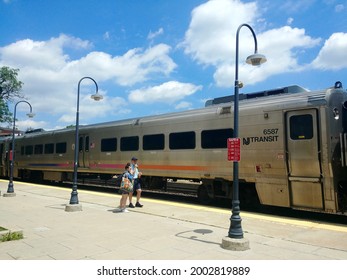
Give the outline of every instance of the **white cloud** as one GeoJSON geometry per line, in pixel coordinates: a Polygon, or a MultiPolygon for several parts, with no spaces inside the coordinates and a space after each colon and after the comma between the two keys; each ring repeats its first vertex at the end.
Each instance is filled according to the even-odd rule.
{"type": "Polygon", "coordinates": [[[156,37],[164,33],[164,29],[162,27],[160,28],[158,29],[160,30],[153,32],[151,30],[147,37],[148,40],[152,40],[156,37]]]}
{"type": "Polygon", "coordinates": [[[185,101],[181,101],[183,102],[178,103],[175,107],[176,110],[187,109],[191,108],[192,104],[192,103],[185,101]]]}
{"type": "Polygon", "coordinates": [[[66,66],[70,68],[70,71],[80,73],[88,69],[94,76],[100,80],[113,80],[118,84],[124,86],[130,86],[150,79],[151,75],[161,75],[168,76],[177,66],[169,56],[170,46],[163,44],[159,44],[145,50],[139,48],[130,50],[121,56],[112,57],[111,55],[103,52],[92,52],[78,61],[73,62],[66,66]]]}
{"type": "MultiPolygon", "coordinates": [[[[177,66],[169,56],[170,46],[163,44],[158,44],[146,49],[132,49],[121,55],[113,56],[104,52],[91,52],[86,55],[83,54],[93,46],[90,42],[62,34],[58,37],[45,41],[35,41],[30,39],[22,40],[0,48],[0,65],[6,65],[13,68],[20,68],[19,79],[24,82],[23,93],[37,111],[58,119],[62,126],[71,124],[75,121],[77,82],[83,77],[88,76],[93,77],[99,84],[110,82],[120,86],[132,86],[156,77],[167,77],[177,66]],[[73,60],[65,53],[65,48],[73,48],[75,54],[82,53],[81,57],[73,60]]],[[[129,113],[128,105],[124,100],[124,96],[106,96],[104,100],[97,103],[90,99],[90,94],[94,93],[94,87],[87,80],[81,85],[80,100],[81,122],[85,121],[92,122],[97,117],[101,117],[106,114],[129,113]]],[[[120,94],[114,91],[114,95],[120,94]]]]}
{"type": "Polygon", "coordinates": [[[193,94],[202,89],[202,86],[198,86],[188,83],[182,83],[175,81],[170,81],[160,85],[136,90],[132,91],[129,95],[130,102],[139,103],[144,103],[148,104],[158,102],[166,103],[171,104],[188,96],[193,94]]]}
{"type": "Polygon", "coordinates": [[[257,12],[257,6],[255,2],[252,2],[244,4],[237,0],[211,0],[195,8],[192,13],[192,16],[189,28],[186,32],[184,41],[182,45],[185,49],[185,53],[190,55],[201,64],[216,65],[225,62],[225,60],[231,61],[234,53],[235,45],[235,33],[239,25],[244,22],[251,23],[255,21],[257,12]]]}
{"type": "Polygon", "coordinates": [[[313,61],[312,66],[315,68],[326,70],[338,70],[347,67],[346,55],[347,43],[347,33],[335,33],[330,36],[330,38],[326,40],[316,59],[313,61]]]}
{"type": "Polygon", "coordinates": [[[343,4],[339,4],[335,6],[335,12],[339,12],[338,13],[343,11],[345,7],[344,6],[343,4]]]}
{"type": "Polygon", "coordinates": [[[287,25],[291,25],[293,23],[294,19],[291,17],[290,16],[287,20],[287,25]]]}
{"type": "Polygon", "coordinates": [[[297,53],[299,48],[303,50],[317,46],[320,41],[305,34],[305,30],[286,26],[279,28],[266,31],[262,33],[257,31],[257,24],[260,10],[256,2],[243,3],[238,0],[212,0],[193,9],[190,25],[185,35],[185,39],[181,46],[183,46],[186,54],[190,55],[199,63],[206,65],[215,67],[214,79],[217,86],[224,87],[231,87],[234,85],[235,67],[236,31],[241,24],[247,23],[252,27],[256,34],[258,45],[258,52],[265,55],[269,61],[259,67],[253,67],[245,64],[244,62],[247,56],[254,53],[254,40],[252,34],[249,29],[245,27],[240,30],[239,37],[239,78],[246,84],[253,84],[266,79],[271,75],[302,70],[303,66],[298,61],[297,53]]]}
{"type": "Polygon", "coordinates": [[[284,3],[283,4],[279,3],[280,5],[278,8],[278,9],[283,10],[289,13],[294,13],[300,11],[300,12],[305,11],[309,9],[315,4],[316,0],[287,0],[285,1],[280,1],[284,3]]]}
{"type": "Polygon", "coordinates": [[[25,120],[23,116],[23,119],[18,119],[20,120],[16,121],[16,127],[23,131],[26,131],[30,129],[35,129],[39,127],[41,128],[42,127],[46,126],[47,124],[46,122],[42,121],[35,120],[35,117],[31,119],[26,118],[25,120]]]}
{"type": "Polygon", "coordinates": [[[34,41],[30,39],[21,40],[4,47],[0,48],[1,62],[8,65],[14,65],[19,68],[24,68],[28,67],[31,68],[51,70],[55,71],[59,70],[69,62],[69,56],[64,53],[64,48],[85,49],[92,47],[90,43],[74,37],[67,36],[62,34],[57,38],[52,38],[47,41],[34,41]]]}
{"type": "Polygon", "coordinates": [[[110,38],[110,32],[108,31],[103,34],[103,39],[105,40],[109,40],[110,38]]]}
{"type": "MultiPolygon", "coordinates": [[[[127,103],[125,99],[120,97],[111,97],[106,94],[101,92],[103,99],[99,101],[95,101],[91,99],[90,94],[85,94],[80,97],[81,106],[80,107],[80,115],[82,122],[87,119],[92,123],[98,122],[94,119],[107,115],[112,115],[114,116],[122,114],[126,114],[131,111],[126,107],[127,103]],[[88,118],[84,117],[88,115],[88,118]]],[[[60,122],[74,124],[76,119],[75,115],[76,113],[76,107],[72,106],[67,109],[65,113],[61,115],[58,121],[60,122]]]]}
{"type": "Polygon", "coordinates": [[[293,28],[289,26],[285,26],[280,28],[269,30],[258,35],[258,43],[262,53],[266,54],[268,61],[263,67],[269,70],[269,74],[284,73],[286,72],[301,71],[303,66],[300,65],[297,54],[298,50],[303,51],[306,49],[312,48],[320,44],[321,38],[312,38],[305,33],[305,29],[293,28]]]}

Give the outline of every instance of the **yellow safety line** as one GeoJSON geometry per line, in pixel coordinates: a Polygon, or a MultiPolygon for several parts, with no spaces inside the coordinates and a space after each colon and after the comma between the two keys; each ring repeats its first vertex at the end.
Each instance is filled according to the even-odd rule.
{"type": "MultiPolygon", "coordinates": [[[[262,214],[258,214],[246,212],[241,212],[241,216],[244,217],[263,220],[280,223],[288,224],[298,226],[320,229],[342,232],[347,232],[347,226],[342,226],[337,225],[323,224],[318,222],[306,221],[296,220],[298,219],[275,217],[262,214]]],[[[189,204],[181,202],[176,202],[159,200],[148,198],[142,198],[143,201],[147,201],[153,203],[172,206],[192,209],[196,210],[200,210],[224,214],[231,214],[231,210],[220,209],[220,208],[202,206],[189,204]]],[[[52,186],[46,185],[37,185],[32,183],[20,182],[14,182],[17,184],[28,185],[37,187],[54,189],[56,190],[71,191],[71,189],[52,186]]],[[[83,193],[90,194],[107,197],[114,197],[118,193],[111,194],[93,191],[83,190],[78,190],[79,193],[83,193]]],[[[7,182],[4,180],[0,180],[1,182],[7,182]]]]}
{"type": "MultiPolygon", "coordinates": [[[[257,214],[246,212],[242,212],[240,215],[244,217],[263,220],[287,224],[312,228],[323,229],[342,232],[347,232],[347,227],[343,226],[324,224],[318,222],[306,221],[298,220],[290,218],[284,218],[269,216],[262,214],[257,214]]],[[[224,214],[231,214],[231,210],[219,209],[219,208],[199,206],[182,203],[171,202],[163,201],[151,200],[152,202],[157,203],[188,208],[193,209],[219,213],[224,214]]]]}
{"type": "Polygon", "coordinates": [[[341,226],[329,224],[325,224],[317,222],[307,221],[298,220],[290,218],[284,218],[269,216],[264,215],[266,216],[256,214],[248,213],[243,213],[242,216],[270,221],[275,222],[289,224],[297,226],[307,227],[312,228],[330,230],[334,231],[345,232],[347,233],[347,227],[341,225],[341,226]]]}

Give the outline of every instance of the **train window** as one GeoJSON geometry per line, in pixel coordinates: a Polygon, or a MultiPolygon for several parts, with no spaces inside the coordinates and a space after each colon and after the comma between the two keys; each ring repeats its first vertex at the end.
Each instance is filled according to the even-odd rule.
{"type": "Polygon", "coordinates": [[[201,133],[201,146],[203,149],[214,148],[227,148],[227,139],[233,137],[233,129],[229,128],[227,129],[203,130],[201,133]]]}
{"type": "Polygon", "coordinates": [[[135,151],[139,150],[139,137],[137,136],[131,136],[129,137],[123,137],[121,138],[120,147],[121,151],[135,151]]]}
{"type": "Polygon", "coordinates": [[[28,155],[32,155],[33,153],[33,146],[31,145],[27,145],[29,146],[25,146],[25,154],[28,155]]]}
{"type": "Polygon", "coordinates": [[[85,139],[85,151],[88,152],[89,152],[89,145],[90,147],[89,140],[89,136],[86,136],[85,139]]]}
{"type": "Polygon", "coordinates": [[[182,149],[195,149],[196,144],[195,133],[194,131],[189,131],[191,132],[185,132],[171,133],[169,136],[169,146],[171,150],[182,149]]]}
{"type": "Polygon", "coordinates": [[[144,135],[143,138],[143,150],[163,150],[164,148],[164,134],[154,134],[152,135],[144,135]]]}
{"type": "Polygon", "coordinates": [[[83,142],[84,139],[82,135],[80,138],[79,136],[79,152],[82,152],[84,148],[84,140],[83,142]]]}
{"type": "Polygon", "coordinates": [[[44,154],[53,154],[54,152],[54,144],[52,143],[47,143],[49,144],[45,144],[44,147],[44,154]]]}
{"type": "Polygon", "coordinates": [[[56,143],[56,153],[60,154],[65,153],[66,153],[67,147],[67,146],[66,142],[62,142],[60,143],[56,143]]]}
{"type": "Polygon", "coordinates": [[[308,114],[304,114],[306,115],[301,115],[291,116],[290,119],[290,138],[293,140],[303,140],[312,139],[313,137],[313,120],[312,115],[308,114]]]}
{"type": "Polygon", "coordinates": [[[117,151],[117,138],[109,138],[105,139],[101,139],[101,152],[108,152],[117,151]]]}
{"type": "Polygon", "coordinates": [[[34,154],[43,154],[43,145],[41,144],[37,144],[39,145],[35,145],[34,148],[34,154]]]}

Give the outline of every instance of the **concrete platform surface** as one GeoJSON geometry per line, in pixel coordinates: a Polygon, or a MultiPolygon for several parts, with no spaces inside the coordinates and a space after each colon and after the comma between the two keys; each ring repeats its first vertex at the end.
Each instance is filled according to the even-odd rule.
{"type": "MultiPolygon", "coordinates": [[[[310,260],[315,259],[323,259],[347,260],[347,227],[342,225],[333,225],[241,212],[243,231],[250,244],[250,250],[234,252],[221,248],[222,239],[228,234],[230,211],[216,208],[142,198],[143,208],[128,209],[128,213],[115,212],[121,197],[117,194],[100,193],[82,190],[78,190],[79,202],[83,211],[71,212],[64,211],[70,199],[71,189],[15,182],[15,197],[0,197],[0,226],[14,230],[23,230],[24,239],[16,241],[0,243],[0,259],[49,259],[67,260],[90,259],[245,259],[265,260],[270,259],[310,260]]],[[[2,194],[6,193],[7,181],[0,181],[2,194]]]]}
{"type": "MultiPolygon", "coordinates": [[[[249,249],[241,251],[225,250],[222,246],[222,240],[228,235],[230,210],[173,202],[142,198],[143,208],[128,209],[127,213],[116,212],[120,197],[116,192],[113,194],[79,190],[78,195],[82,211],[69,212],[64,210],[70,199],[71,189],[19,182],[14,182],[15,196],[9,197],[0,196],[0,226],[12,230],[22,230],[24,235],[23,240],[0,242],[0,260],[158,260],[205,260],[230,260],[234,261],[247,260],[339,260],[347,265],[347,226],[337,225],[291,219],[244,212],[241,208],[242,226],[245,238],[249,243],[249,249]]],[[[0,180],[0,190],[2,194],[6,193],[8,181],[0,180]]]]}

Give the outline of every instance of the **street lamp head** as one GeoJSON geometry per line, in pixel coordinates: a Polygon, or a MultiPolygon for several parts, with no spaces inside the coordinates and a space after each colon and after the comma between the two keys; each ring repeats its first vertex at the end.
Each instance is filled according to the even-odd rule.
{"type": "Polygon", "coordinates": [[[96,94],[91,95],[91,98],[95,100],[95,101],[99,101],[103,99],[103,96],[97,92],[96,94]]]}
{"type": "Polygon", "coordinates": [[[250,64],[254,66],[259,66],[261,64],[265,63],[267,60],[265,56],[261,54],[256,53],[254,54],[253,54],[247,57],[246,62],[246,63],[250,64]]]}
{"type": "Polygon", "coordinates": [[[26,115],[30,118],[33,118],[35,115],[35,113],[31,113],[33,112],[29,113],[26,115]]]}

